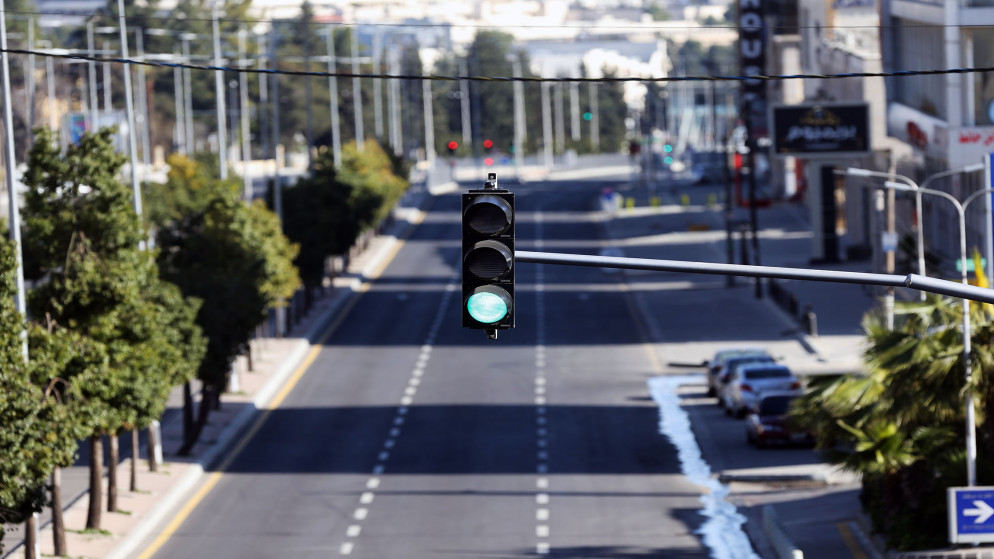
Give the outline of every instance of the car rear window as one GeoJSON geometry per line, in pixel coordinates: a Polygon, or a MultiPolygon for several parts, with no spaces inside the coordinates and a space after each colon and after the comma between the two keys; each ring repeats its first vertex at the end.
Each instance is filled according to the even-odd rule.
{"type": "Polygon", "coordinates": [[[767,397],[762,400],[759,407],[759,413],[762,415],[786,415],[789,409],[791,403],[794,398],[785,396],[777,396],[775,397],[767,397]]]}
{"type": "Polygon", "coordinates": [[[741,365],[746,364],[769,362],[773,362],[772,358],[766,355],[753,355],[755,356],[739,357],[728,360],[728,368],[733,369],[741,365]]]}
{"type": "Polygon", "coordinates": [[[744,378],[752,380],[756,380],[776,378],[783,378],[792,376],[790,371],[786,369],[775,368],[773,369],[758,369],[745,371],[744,378]]]}

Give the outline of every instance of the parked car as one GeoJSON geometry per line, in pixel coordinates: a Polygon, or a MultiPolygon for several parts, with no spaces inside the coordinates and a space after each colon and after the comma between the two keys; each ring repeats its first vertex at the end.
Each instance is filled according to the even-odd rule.
{"type": "Polygon", "coordinates": [[[751,363],[737,367],[731,371],[729,378],[722,391],[722,396],[726,414],[738,417],[744,417],[746,411],[758,404],[759,393],[774,391],[788,392],[795,395],[800,395],[803,387],[801,380],[792,373],[788,367],[773,363],[751,363]]]}
{"type": "Polygon", "coordinates": [[[775,363],[775,359],[764,352],[764,354],[758,355],[746,355],[733,357],[726,360],[724,364],[715,376],[714,383],[714,394],[717,398],[719,406],[723,405],[722,394],[730,379],[733,371],[740,367],[748,364],[761,363],[775,363]]]}
{"type": "Polygon", "coordinates": [[[758,402],[747,414],[745,423],[746,439],[750,444],[754,444],[758,447],[764,447],[774,444],[785,445],[796,444],[811,445],[815,443],[815,437],[808,431],[797,427],[790,422],[787,416],[793,401],[797,399],[797,395],[789,392],[769,392],[760,395],[758,402]]]}
{"type": "Polygon", "coordinates": [[[717,396],[720,387],[718,379],[726,361],[733,358],[752,356],[770,356],[763,348],[725,348],[717,351],[711,360],[706,363],[707,371],[708,390],[707,396],[717,396]]]}

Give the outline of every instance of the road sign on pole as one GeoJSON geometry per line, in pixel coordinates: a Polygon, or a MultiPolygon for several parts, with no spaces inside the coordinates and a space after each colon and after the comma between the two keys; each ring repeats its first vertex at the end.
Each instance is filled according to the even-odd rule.
{"type": "Polygon", "coordinates": [[[952,487],[947,489],[947,496],[950,542],[954,544],[965,543],[977,543],[994,542],[994,487],[952,487]]]}

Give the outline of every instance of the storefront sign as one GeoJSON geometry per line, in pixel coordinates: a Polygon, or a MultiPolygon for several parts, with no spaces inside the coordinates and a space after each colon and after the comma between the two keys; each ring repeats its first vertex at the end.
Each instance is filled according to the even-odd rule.
{"type": "Polygon", "coordinates": [[[868,104],[835,104],[789,105],[776,106],[772,109],[774,153],[778,155],[847,155],[867,153],[870,149],[868,104]]]}

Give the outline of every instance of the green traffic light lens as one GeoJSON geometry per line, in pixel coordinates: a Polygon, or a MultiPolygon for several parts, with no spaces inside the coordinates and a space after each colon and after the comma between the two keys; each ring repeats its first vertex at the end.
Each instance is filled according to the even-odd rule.
{"type": "Polygon", "coordinates": [[[664,159],[664,163],[668,165],[672,164],[674,161],[672,157],[667,157],[665,158],[664,159]]]}
{"type": "Polygon", "coordinates": [[[472,295],[468,298],[466,303],[468,312],[473,319],[481,323],[488,324],[497,323],[508,315],[508,306],[504,299],[495,293],[485,292],[479,292],[472,295]]]}

